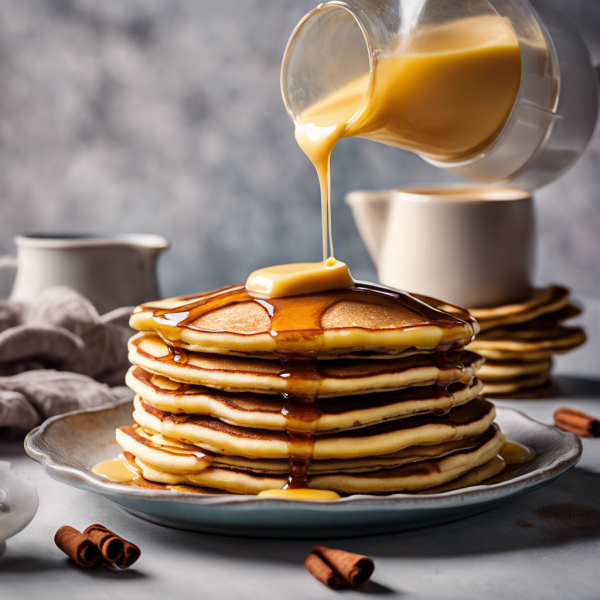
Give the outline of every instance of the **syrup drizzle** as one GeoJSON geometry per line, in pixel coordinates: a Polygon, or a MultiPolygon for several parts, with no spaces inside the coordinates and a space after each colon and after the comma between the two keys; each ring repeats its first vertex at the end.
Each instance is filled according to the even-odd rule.
{"type": "Polygon", "coordinates": [[[322,412],[317,403],[322,377],[317,360],[318,352],[291,353],[277,353],[281,364],[281,369],[278,375],[285,380],[288,391],[283,394],[284,398],[282,413],[286,420],[286,430],[289,437],[288,450],[290,469],[288,481],[284,489],[299,489],[308,487],[308,472],[314,449],[314,438],[322,412]]]}
{"type": "MultiPolygon", "coordinates": [[[[240,303],[255,302],[267,312],[271,325],[269,333],[276,341],[275,353],[282,367],[277,375],[287,383],[282,413],[286,419],[286,430],[289,438],[288,451],[290,468],[288,481],[284,489],[301,489],[309,486],[308,470],[312,459],[318,422],[323,413],[317,404],[323,376],[318,362],[319,351],[299,352],[294,346],[294,342],[310,340],[313,347],[322,347],[324,330],[320,320],[326,310],[342,300],[351,300],[385,306],[391,303],[402,308],[412,326],[416,315],[420,318],[417,326],[434,325],[443,329],[469,324],[473,327],[475,322],[467,311],[459,311],[460,317],[446,313],[440,309],[441,303],[429,298],[422,300],[415,296],[380,285],[356,281],[353,288],[285,298],[264,298],[250,293],[241,285],[224,288],[198,298],[190,298],[191,302],[173,310],[145,308],[152,311],[156,331],[164,340],[173,338],[181,327],[205,332],[197,322],[202,316],[222,308],[240,303]]],[[[440,345],[431,356],[440,373],[436,386],[440,395],[451,398],[449,407],[435,414],[436,417],[446,417],[455,404],[454,397],[448,389],[456,379],[456,370],[465,371],[459,360],[462,353],[453,351],[468,344],[474,338],[468,338],[440,345]],[[446,372],[455,374],[443,377],[446,372]]],[[[170,346],[170,353],[162,360],[173,360],[181,364],[187,362],[187,355],[181,350],[170,346]]],[[[178,419],[174,414],[168,417],[178,419]]]]}
{"type": "Polygon", "coordinates": [[[167,345],[169,353],[166,355],[158,359],[162,362],[166,362],[173,361],[179,364],[184,364],[188,362],[188,357],[185,351],[172,345],[163,339],[167,345]]]}
{"type": "MultiPolygon", "coordinates": [[[[203,329],[199,321],[203,316],[223,308],[243,303],[256,303],[266,310],[271,322],[270,333],[277,342],[277,350],[296,350],[298,341],[311,340],[313,348],[322,344],[325,331],[320,320],[326,311],[337,303],[344,300],[388,307],[392,304],[396,309],[400,308],[406,317],[406,326],[422,326],[433,325],[442,329],[454,328],[469,323],[473,328],[475,321],[468,312],[457,308],[458,316],[449,314],[437,307],[443,304],[429,298],[423,299],[382,285],[357,281],[353,288],[291,297],[273,298],[263,298],[247,291],[243,285],[232,286],[198,297],[191,297],[190,302],[175,309],[159,309],[147,304],[141,308],[152,312],[155,330],[164,339],[176,339],[178,329],[182,328],[214,334],[220,331],[203,329]],[[418,317],[419,323],[415,325],[415,317],[418,317]]],[[[438,349],[446,352],[454,348],[463,347],[472,341],[471,335],[438,349]]],[[[246,338],[253,333],[235,333],[246,338]]]]}

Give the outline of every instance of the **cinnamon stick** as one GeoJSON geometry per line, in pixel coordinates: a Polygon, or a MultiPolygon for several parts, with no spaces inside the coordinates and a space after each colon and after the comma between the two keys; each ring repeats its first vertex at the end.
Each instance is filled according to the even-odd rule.
{"type": "Polygon", "coordinates": [[[554,414],[555,426],[567,431],[575,433],[581,437],[600,437],[600,420],[592,416],[575,409],[564,407],[560,407],[554,414]]]}
{"type": "Polygon", "coordinates": [[[99,524],[94,524],[85,529],[85,533],[95,532],[94,534],[99,538],[103,535],[107,535],[120,541],[122,545],[122,554],[113,562],[119,567],[123,569],[129,567],[138,560],[141,554],[139,547],[119,536],[104,526],[99,524]]]}
{"type": "Polygon", "coordinates": [[[342,585],[341,577],[318,555],[312,551],[305,557],[304,564],[308,571],[318,580],[331,589],[339,589],[342,585]]]}
{"type": "Polygon", "coordinates": [[[61,526],[55,535],[55,542],[57,546],[75,562],[78,566],[88,568],[97,564],[101,559],[101,554],[93,539],[89,536],[80,532],[69,526],[61,526]]]}
{"type": "Polygon", "coordinates": [[[374,570],[374,563],[369,557],[323,546],[315,546],[307,556],[304,564],[311,574],[326,585],[335,589],[344,584],[350,587],[356,587],[368,581],[374,570]]]}
{"type": "Polygon", "coordinates": [[[102,556],[103,562],[110,564],[116,563],[123,556],[125,543],[123,539],[117,536],[100,525],[91,525],[85,529],[83,533],[88,535],[95,543],[98,547],[102,556]]]}

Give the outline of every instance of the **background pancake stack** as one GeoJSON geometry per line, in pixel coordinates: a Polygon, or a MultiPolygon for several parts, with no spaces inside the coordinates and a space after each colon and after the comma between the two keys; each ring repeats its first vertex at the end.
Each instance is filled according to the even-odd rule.
{"type": "Polygon", "coordinates": [[[359,283],[352,289],[273,299],[252,298],[241,285],[201,295],[169,299],[136,308],[130,324],[140,331],[129,343],[131,367],[126,382],[136,393],[133,425],[117,429],[117,438],[130,465],[144,480],[174,486],[194,486],[195,491],[253,494],[284,487],[332,490],[342,494],[444,490],[476,484],[498,473],[505,465],[497,455],[505,440],[494,421],[494,405],[478,395],[483,385],[475,377],[484,360],[477,354],[463,349],[478,331],[477,324],[465,310],[453,307],[454,316],[438,309],[439,301],[421,299],[380,286],[359,283]]]}
{"type": "Polygon", "coordinates": [[[534,289],[530,298],[520,303],[483,309],[469,309],[479,322],[481,330],[469,348],[483,356],[487,360],[478,375],[484,384],[484,394],[509,398],[528,398],[545,397],[552,393],[553,387],[550,379],[553,355],[570,351],[582,345],[586,340],[585,332],[580,327],[564,326],[563,322],[579,315],[581,310],[571,303],[568,290],[557,285],[541,289],[534,289]]]}

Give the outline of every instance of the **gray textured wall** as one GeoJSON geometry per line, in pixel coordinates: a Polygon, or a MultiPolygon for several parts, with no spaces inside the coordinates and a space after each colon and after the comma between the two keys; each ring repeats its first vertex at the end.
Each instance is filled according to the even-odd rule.
{"type": "MultiPolygon", "coordinates": [[[[205,289],[244,279],[252,269],[272,263],[320,259],[318,183],[311,165],[294,143],[293,128],[284,110],[279,91],[279,69],[284,46],[294,25],[318,0],[3,0],[0,4],[0,253],[12,251],[12,235],[28,231],[141,231],[161,233],[173,241],[173,247],[162,259],[160,270],[163,291],[168,294],[205,289]]],[[[538,194],[540,243],[539,281],[555,280],[571,285],[577,293],[600,295],[600,142],[598,134],[587,154],[570,173],[538,194]]],[[[446,176],[409,153],[359,140],[343,140],[333,157],[333,202],[336,255],[350,264],[356,274],[370,275],[372,266],[342,198],[346,191],[358,188],[373,189],[446,180],[446,176]]],[[[554,0],[581,28],[596,57],[600,59],[600,2],[596,0],[554,0]]],[[[1,276],[0,293],[7,290],[9,281],[1,276]]]]}

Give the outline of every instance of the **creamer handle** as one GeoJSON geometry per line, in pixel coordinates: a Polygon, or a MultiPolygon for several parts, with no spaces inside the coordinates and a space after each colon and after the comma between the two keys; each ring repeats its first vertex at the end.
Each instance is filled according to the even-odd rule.
{"type": "Polygon", "coordinates": [[[17,270],[17,260],[15,257],[8,255],[4,256],[0,256],[0,271],[4,270],[13,269],[17,270]]]}

